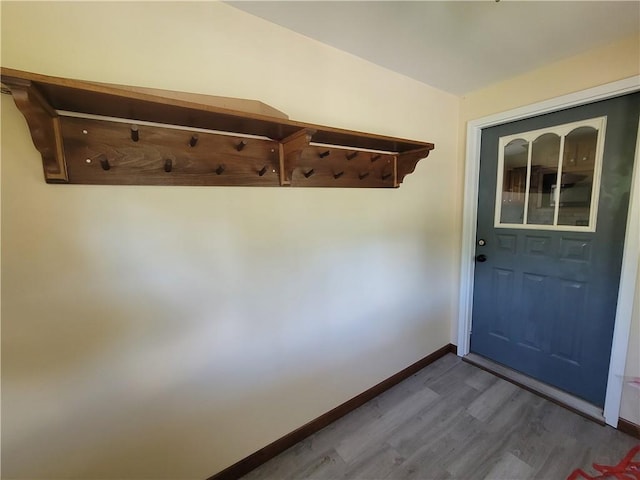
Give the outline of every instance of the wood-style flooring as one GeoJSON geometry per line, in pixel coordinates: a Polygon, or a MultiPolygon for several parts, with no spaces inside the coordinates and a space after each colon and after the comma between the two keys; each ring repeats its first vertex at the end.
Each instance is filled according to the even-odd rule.
{"type": "Polygon", "coordinates": [[[453,354],[448,354],[418,373],[246,475],[243,480],[268,479],[455,479],[476,480],[565,479],[576,467],[596,476],[591,463],[615,465],[639,441],[610,427],[601,426],[461,360],[453,354]]]}

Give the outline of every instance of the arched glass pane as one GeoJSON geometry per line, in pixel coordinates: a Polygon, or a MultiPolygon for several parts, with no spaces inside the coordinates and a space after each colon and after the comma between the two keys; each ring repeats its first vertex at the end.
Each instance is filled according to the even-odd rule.
{"type": "Polygon", "coordinates": [[[559,201],[558,225],[589,226],[590,211],[595,167],[596,149],[598,133],[597,129],[590,127],[580,127],[566,135],[564,148],[561,187],[559,201]]]}
{"type": "Polygon", "coordinates": [[[560,150],[560,137],[552,133],[546,133],[537,138],[532,144],[530,183],[527,214],[527,224],[548,225],[553,225],[555,204],[553,196],[555,192],[560,150]]]}
{"type": "Polygon", "coordinates": [[[526,185],[527,166],[529,145],[527,141],[520,139],[516,139],[508,143],[504,148],[503,179],[500,223],[522,224],[523,220],[526,185]]]}

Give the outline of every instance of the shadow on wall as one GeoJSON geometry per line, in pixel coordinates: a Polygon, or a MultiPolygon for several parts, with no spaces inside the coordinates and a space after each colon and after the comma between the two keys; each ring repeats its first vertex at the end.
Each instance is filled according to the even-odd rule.
{"type": "Polygon", "coordinates": [[[7,197],[2,208],[21,209],[19,216],[9,215],[11,233],[3,244],[3,459],[6,478],[204,478],[344,401],[408,365],[403,351],[423,351],[434,323],[441,322],[442,338],[448,338],[449,293],[446,284],[435,285],[429,270],[442,271],[443,254],[449,249],[444,238],[427,240],[415,223],[391,218],[387,226],[371,208],[382,192],[331,192],[331,203],[322,204],[323,191],[191,190],[176,188],[121,188],[114,199],[112,188],[37,186],[39,201],[20,205],[17,196],[7,197]],[[380,379],[380,372],[390,365],[399,365],[380,379]],[[205,202],[210,208],[193,209],[198,202],[205,202]],[[20,242],[26,238],[47,240],[20,242]]]}

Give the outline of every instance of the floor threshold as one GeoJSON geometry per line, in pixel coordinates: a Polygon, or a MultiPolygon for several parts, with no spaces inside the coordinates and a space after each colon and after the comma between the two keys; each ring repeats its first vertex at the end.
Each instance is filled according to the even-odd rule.
{"type": "Polygon", "coordinates": [[[582,399],[576,397],[566,392],[521,373],[499,364],[477,354],[469,353],[461,359],[542,397],[602,425],[606,424],[602,409],[582,399]]]}

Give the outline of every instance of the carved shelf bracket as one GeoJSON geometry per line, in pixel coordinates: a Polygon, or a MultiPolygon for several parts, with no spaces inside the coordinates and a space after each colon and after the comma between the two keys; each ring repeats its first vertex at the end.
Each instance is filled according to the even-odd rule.
{"type": "Polygon", "coordinates": [[[311,129],[303,129],[286,138],[280,142],[280,184],[283,186],[291,185],[291,181],[293,174],[293,170],[299,165],[304,149],[309,147],[312,136],[317,132],[311,129]]]}
{"type": "Polygon", "coordinates": [[[45,180],[50,183],[67,183],[68,179],[62,141],[59,117],[56,112],[49,104],[35,86],[29,81],[16,81],[9,88],[17,107],[26,119],[34,145],[42,157],[45,180]]]}
{"type": "Polygon", "coordinates": [[[59,78],[1,68],[2,92],[9,92],[26,120],[35,146],[42,156],[45,180],[50,183],[129,185],[268,186],[397,188],[406,175],[414,171],[419,160],[428,156],[433,144],[291,121],[285,114],[260,102],[59,78]]]}
{"type": "Polygon", "coordinates": [[[414,172],[418,162],[420,160],[427,157],[433,148],[426,147],[428,148],[422,148],[402,153],[397,156],[397,186],[403,182],[405,176],[414,172]]]}

